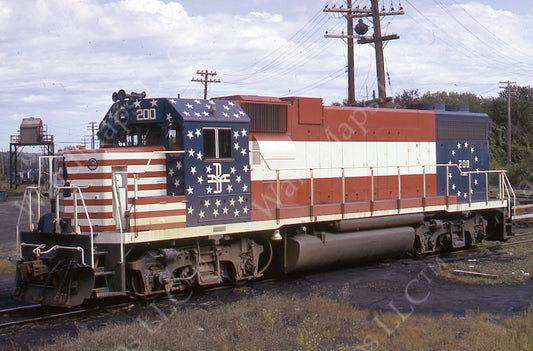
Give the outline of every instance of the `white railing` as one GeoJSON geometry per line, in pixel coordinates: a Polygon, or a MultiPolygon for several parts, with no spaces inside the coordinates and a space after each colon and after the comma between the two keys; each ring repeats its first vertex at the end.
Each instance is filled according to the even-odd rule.
{"type": "MultiPolygon", "coordinates": [[[[345,218],[346,195],[346,175],[347,171],[358,171],[358,173],[370,174],[370,213],[374,216],[374,209],[373,204],[375,200],[375,181],[376,173],[380,173],[388,175],[396,175],[397,179],[397,197],[393,200],[397,200],[397,213],[401,212],[400,200],[402,200],[402,175],[413,175],[412,169],[421,169],[422,172],[416,174],[422,176],[423,187],[422,206],[424,211],[426,207],[427,189],[427,171],[441,168],[445,168],[446,186],[446,209],[450,208],[449,197],[450,199],[450,170],[457,169],[461,177],[468,177],[468,204],[472,207],[472,175],[477,174],[481,174],[485,176],[485,201],[488,206],[490,198],[489,179],[489,174],[499,174],[498,198],[504,205],[507,200],[508,217],[511,217],[516,203],[516,196],[506,175],[507,170],[464,171],[456,164],[445,164],[382,166],[354,167],[321,167],[299,168],[272,168],[259,150],[251,150],[251,152],[258,153],[269,171],[274,172],[276,179],[276,219],[278,224],[280,223],[281,199],[281,172],[304,172],[309,174],[308,178],[310,182],[310,219],[314,221],[314,208],[315,204],[314,193],[314,183],[316,171],[337,171],[339,175],[335,178],[341,178],[341,189],[342,194],[341,207],[341,212],[342,218],[345,218]],[[407,168],[407,172],[401,172],[407,168]],[[390,171],[395,168],[397,171],[390,171]]],[[[432,175],[436,173],[429,173],[432,175]]]]}

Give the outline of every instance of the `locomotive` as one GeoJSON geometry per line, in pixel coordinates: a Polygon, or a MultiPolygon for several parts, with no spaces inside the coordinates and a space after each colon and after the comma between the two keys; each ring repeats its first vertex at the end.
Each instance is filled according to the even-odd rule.
{"type": "Polygon", "coordinates": [[[48,183],[26,189],[25,200],[29,205],[28,229],[17,230],[17,298],[32,303],[69,307],[81,304],[86,300],[124,294],[144,298],[200,287],[245,282],[272,272],[288,273],[407,254],[422,255],[470,247],[484,240],[505,240],[512,235],[510,223],[515,197],[504,171],[489,170],[488,117],[459,106],[431,105],[429,109],[383,109],[324,105],[321,98],[238,95],[211,99],[147,98],[145,93],[126,93],[122,90],[113,94],[113,104],[98,127],[100,149],[74,150],[43,158],[52,170],[48,183]],[[33,196],[50,198],[51,212],[33,219],[31,205],[33,196]]]}

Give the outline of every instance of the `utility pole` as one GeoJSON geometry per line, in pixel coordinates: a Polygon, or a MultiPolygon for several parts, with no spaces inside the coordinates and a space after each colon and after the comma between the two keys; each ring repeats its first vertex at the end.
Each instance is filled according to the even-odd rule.
{"type": "Polygon", "coordinates": [[[222,82],[219,79],[209,78],[209,76],[216,76],[218,72],[214,71],[210,72],[206,70],[199,70],[195,73],[204,77],[200,78],[194,78],[190,81],[196,82],[200,82],[203,83],[204,87],[204,99],[207,99],[207,89],[208,83],[218,83],[222,82]]]}
{"type": "Polygon", "coordinates": [[[324,12],[342,13],[348,22],[347,35],[342,32],[341,35],[331,35],[326,32],[325,38],[341,38],[347,40],[348,50],[348,105],[355,103],[354,85],[355,86],[354,80],[353,43],[353,39],[357,37],[357,44],[375,43],[376,67],[379,96],[379,104],[382,108],[386,103],[387,99],[386,94],[385,74],[384,65],[383,42],[388,40],[399,39],[399,36],[395,34],[386,36],[381,36],[381,16],[394,15],[404,15],[403,7],[399,3],[399,11],[395,11],[391,4],[391,9],[387,12],[384,6],[380,13],[378,0],[371,0],[371,9],[367,9],[365,5],[362,9],[357,6],[354,8],[351,0],[347,0],[347,8],[333,6],[330,9],[327,4],[323,11],[324,12]],[[361,19],[366,17],[372,18],[371,22],[373,23],[374,32],[372,36],[364,36],[368,30],[368,26],[361,19]],[[353,18],[359,18],[359,23],[353,28],[353,18]],[[354,29],[357,35],[352,34],[354,29]]]}
{"type": "Polygon", "coordinates": [[[96,128],[97,122],[89,122],[88,130],[91,131],[91,149],[95,149],[95,144],[96,128]]]}
{"type": "Polygon", "coordinates": [[[500,86],[500,89],[507,89],[507,139],[508,143],[507,152],[507,165],[510,166],[511,164],[511,84],[516,84],[516,82],[512,82],[508,80],[509,81],[505,82],[500,81],[499,83],[502,84],[506,84],[506,86],[500,86]]]}

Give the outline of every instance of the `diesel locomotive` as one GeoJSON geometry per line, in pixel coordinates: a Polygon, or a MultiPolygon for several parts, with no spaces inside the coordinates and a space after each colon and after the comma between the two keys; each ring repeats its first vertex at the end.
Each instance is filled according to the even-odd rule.
{"type": "Polygon", "coordinates": [[[41,158],[53,171],[48,182],[26,189],[25,199],[29,215],[17,232],[17,297],[27,302],[72,307],[91,299],[125,294],[144,298],[200,287],[243,282],[262,277],[267,271],[287,273],[406,254],[421,255],[470,247],[484,240],[506,240],[511,234],[510,223],[515,197],[504,171],[489,170],[488,116],[470,112],[463,106],[432,105],[430,109],[383,109],[324,105],[321,98],[236,95],[211,99],[147,98],[145,93],[126,94],[123,90],[113,94],[113,104],[98,127],[99,149],[65,151],[55,156],[41,158]],[[51,212],[42,215],[31,210],[31,203],[50,200],[51,212]]]}

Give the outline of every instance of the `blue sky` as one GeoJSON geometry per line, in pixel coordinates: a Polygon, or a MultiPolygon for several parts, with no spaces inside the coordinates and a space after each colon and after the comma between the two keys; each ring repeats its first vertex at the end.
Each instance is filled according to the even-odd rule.
{"type": "MultiPolygon", "coordinates": [[[[346,99],[346,45],[339,39],[324,39],[324,32],[336,33],[345,30],[346,20],[322,13],[324,5],[342,4],[344,0],[287,0],[213,1],[183,0],[179,1],[143,0],[0,0],[0,116],[3,126],[0,130],[0,149],[7,150],[10,135],[16,134],[22,118],[32,116],[42,118],[61,147],[68,144],[79,144],[86,134],[89,121],[100,121],[111,104],[111,94],[120,89],[128,91],[146,91],[149,97],[175,97],[178,93],[185,97],[202,97],[202,84],[190,82],[197,69],[217,70],[222,83],[210,85],[209,96],[248,94],[279,96],[300,95],[322,97],[326,104],[346,99]]],[[[521,85],[532,85],[533,73],[533,10],[527,1],[402,0],[405,16],[386,17],[382,22],[384,34],[398,33],[401,39],[389,42],[385,49],[386,67],[390,80],[387,87],[389,95],[400,94],[403,90],[472,92],[484,96],[497,96],[499,80],[512,80],[521,85]]],[[[356,48],[356,95],[359,100],[376,89],[373,47],[359,44],[356,48]]],[[[369,5],[369,0],[353,0],[354,4],[369,5]]],[[[384,5],[390,8],[390,0],[384,5]]]]}

